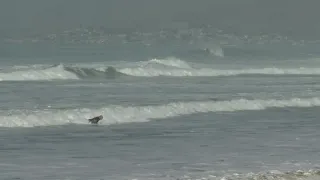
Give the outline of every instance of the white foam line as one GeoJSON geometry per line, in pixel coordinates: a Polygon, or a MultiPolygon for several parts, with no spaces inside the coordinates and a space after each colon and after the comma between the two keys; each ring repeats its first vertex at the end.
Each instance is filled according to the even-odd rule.
{"type": "Polygon", "coordinates": [[[320,106],[320,98],[313,98],[305,99],[293,98],[295,99],[283,100],[277,100],[273,99],[269,100],[250,100],[242,99],[226,101],[186,102],[180,102],[157,106],[141,106],[133,107],[111,106],[99,109],[88,109],[56,110],[44,110],[24,112],[15,112],[14,115],[6,115],[3,111],[3,115],[0,116],[0,126],[5,127],[32,127],[37,126],[60,125],[69,123],[84,124],[88,123],[86,119],[95,116],[102,114],[104,117],[104,120],[100,122],[105,125],[121,123],[140,122],[145,122],[155,118],[165,118],[196,113],[212,112],[231,111],[256,110],[261,110],[274,107],[276,108],[291,107],[307,107],[320,106]]]}
{"type": "Polygon", "coordinates": [[[320,75],[320,68],[302,68],[290,69],[272,68],[250,69],[237,69],[231,70],[233,69],[227,70],[229,69],[223,70],[206,68],[198,69],[169,69],[147,68],[143,68],[140,67],[136,68],[125,68],[118,70],[121,72],[128,75],[135,76],[144,76],[148,77],[159,76],[174,76],[178,77],[187,76],[232,76],[250,74],[274,75],[320,75]]]}
{"type": "Polygon", "coordinates": [[[63,65],[58,65],[60,66],[44,69],[35,69],[23,70],[6,73],[0,73],[0,81],[29,81],[44,80],[63,79],[63,80],[68,79],[78,79],[78,77],[74,74],[64,70],[63,65]]]}

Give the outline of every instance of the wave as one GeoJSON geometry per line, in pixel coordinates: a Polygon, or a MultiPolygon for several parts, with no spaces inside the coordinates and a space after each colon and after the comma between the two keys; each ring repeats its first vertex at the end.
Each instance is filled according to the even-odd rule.
{"type": "Polygon", "coordinates": [[[18,68],[14,67],[10,69],[14,71],[0,73],[0,81],[39,81],[62,80],[77,80],[89,78],[115,78],[126,75],[116,70],[114,67],[109,66],[101,69],[79,67],[67,66],[61,64],[59,65],[54,65],[50,67],[36,67],[38,68],[32,67],[20,67],[18,68]]]}
{"type": "Polygon", "coordinates": [[[110,66],[106,68],[101,70],[101,67],[100,70],[99,70],[92,68],[88,68],[70,67],[65,67],[64,69],[69,72],[73,73],[78,77],[82,79],[87,78],[99,78],[97,77],[106,78],[116,78],[121,76],[125,76],[126,75],[122,73],[117,71],[114,67],[110,66]]]}
{"type": "Polygon", "coordinates": [[[184,68],[191,68],[189,64],[186,62],[177,58],[173,57],[168,57],[170,58],[162,59],[152,59],[148,61],[147,61],[141,65],[146,66],[150,64],[159,64],[171,67],[184,68]]]}
{"type": "Polygon", "coordinates": [[[50,80],[54,80],[58,79],[62,80],[71,79],[79,79],[76,75],[67,71],[65,71],[63,65],[59,65],[57,66],[46,68],[33,68],[35,69],[23,67],[25,68],[20,68],[19,67],[17,71],[9,72],[4,72],[0,73],[0,81],[29,81],[50,80]]]}
{"type": "Polygon", "coordinates": [[[258,110],[263,110],[269,108],[301,107],[307,107],[320,106],[320,98],[314,98],[304,99],[294,98],[287,100],[274,100],[276,99],[264,100],[257,99],[255,100],[239,99],[227,101],[214,101],[192,102],[178,102],[156,106],[134,106],[130,107],[118,106],[109,106],[97,109],[91,109],[85,108],[81,109],[55,110],[51,109],[31,111],[16,111],[2,112],[0,116],[0,126],[5,127],[30,127],[39,126],[62,125],[71,123],[76,124],[87,124],[86,119],[101,114],[105,117],[102,124],[106,125],[122,123],[145,122],[154,119],[161,119],[171,117],[196,113],[231,111],[258,110]]]}
{"type": "Polygon", "coordinates": [[[229,76],[250,75],[320,75],[320,68],[306,68],[302,67],[298,68],[279,68],[275,67],[263,68],[254,68],[232,69],[195,68],[190,65],[186,62],[182,60],[174,58],[168,58],[166,59],[152,59],[148,61],[142,61],[130,64],[117,64],[114,66],[110,66],[98,64],[96,66],[88,65],[83,66],[77,65],[56,65],[48,67],[37,65],[38,66],[15,67],[8,70],[1,69],[0,74],[0,81],[26,81],[49,80],[77,80],[87,78],[116,78],[125,76],[146,77],[164,76],[173,77],[187,77],[191,76],[206,77],[229,76]]]}
{"type": "Polygon", "coordinates": [[[320,75],[320,68],[293,68],[289,69],[279,68],[268,68],[246,69],[223,69],[225,70],[207,68],[195,69],[172,69],[174,70],[167,69],[147,68],[143,68],[140,67],[136,68],[128,68],[120,69],[119,71],[125,74],[133,76],[144,76],[148,77],[161,76],[174,76],[176,77],[191,76],[206,77],[225,76],[250,75],[306,75],[320,75]]]}

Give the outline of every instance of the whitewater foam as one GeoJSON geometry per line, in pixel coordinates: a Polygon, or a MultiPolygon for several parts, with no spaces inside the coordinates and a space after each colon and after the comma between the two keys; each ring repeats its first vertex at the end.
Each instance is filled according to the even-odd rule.
{"type": "Polygon", "coordinates": [[[178,102],[157,106],[135,106],[131,107],[113,106],[109,106],[98,109],[90,109],[86,108],[82,109],[60,110],[46,109],[48,110],[24,111],[18,111],[2,112],[0,118],[0,126],[5,127],[30,127],[39,126],[60,125],[72,123],[79,124],[88,124],[87,120],[88,118],[102,114],[104,117],[102,124],[106,125],[122,123],[142,122],[146,122],[152,119],[158,119],[190,114],[197,113],[231,111],[256,110],[263,110],[267,108],[299,107],[307,107],[320,106],[320,99],[318,98],[301,99],[297,98],[286,100],[277,100],[273,99],[267,100],[253,100],[239,99],[227,101],[215,101],[193,102],[178,102]]]}
{"type": "Polygon", "coordinates": [[[191,68],[187,62],[186,64],[186,62],[174,57],[168,57],[170,58],[162,59],[152,59],[143,64],[144,66],[150,63],[154,63],[161,64],[167,66],[175,67],[180,68],[191,68]]]}
{"type": "Polygon", "coordinates": [[[320,171],[318,170],[313,169],[309,170],[305,170],[307,171],[302,170],[283,172],[277,170],[266,172],[256,173],[252,173],[242,174],[236,173],[228,175],[223,175],[223,176],[207,173],[205,173],[209,175],[198,175],[200,174],[192,175],[185,175],[181,177],[180,177],[176,179],[185,180],[199,179],[204,180],[317,180],[319,179],[320,171]]]}
{"type": "Polygon", "coordinates": [[[320,75],[320,68],[302,68],[304,67],[298,68],[289,69],[273,68],[249,69],[227,69],[223,70],[206,68],[198,69],[167,69],[147,68],[143,68],[139,67],[137,68],[125,68],[118,70],[122,73],[133,76],[144,76],[148,77],[159,76],[174,76],[178,77],[189,76],[203,76],[201,77],[210,76],[226,76],[249,75],[258,74],[265,75],[320,75]]]}
{"type": "MultiPolygon", "coordinates": [[[[11,72],[1,73],[0,74],[0,81],[28,81],[45,80],[64,79],[62,80],[71,79],[78,79],[78,77],[74,74],[64,70],[64,69],[63,65],[58,65],[58,66],[42,69],[37,68],[33,69],[31,67],[26,70],[26,66],[21,70],[11,72]]],[[[21,69],[21,67],[18,68],[21,69]]]]}

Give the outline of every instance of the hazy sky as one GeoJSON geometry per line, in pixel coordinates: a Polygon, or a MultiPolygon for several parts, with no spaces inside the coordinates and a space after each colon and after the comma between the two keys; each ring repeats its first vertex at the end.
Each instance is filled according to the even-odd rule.
{"type": "Polygon", "coordinates": [[[215,0],[0,0],[0,29],[23,28],[28,28],[37,31],[46,31],[56,29],[67,29],[71,27],[77,27],[81,24],[85,26],[91,25],[98,26],[102,25],[110,28],[121,27],[147,26],[151,27],[164,26],[180,21],[192,23],[204,24],[209,23],[222,28],[228,27],[235,30],[250,31],[268,30],[273,31],[285,31],[317,33],[319,30],[320,4],[320,0],[215,0]]]}

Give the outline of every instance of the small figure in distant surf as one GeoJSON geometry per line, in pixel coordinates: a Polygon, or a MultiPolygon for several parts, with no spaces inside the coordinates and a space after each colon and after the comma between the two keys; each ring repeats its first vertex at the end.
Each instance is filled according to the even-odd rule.
{"type": "Polygon", "coordinates": [[[98,124],[99,121],[103,119],[103,116],[101,115],[99,116],[97,116],[93,118],[87,120],[92,124],[98,124]]]}

